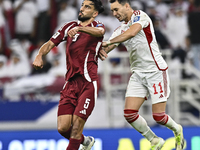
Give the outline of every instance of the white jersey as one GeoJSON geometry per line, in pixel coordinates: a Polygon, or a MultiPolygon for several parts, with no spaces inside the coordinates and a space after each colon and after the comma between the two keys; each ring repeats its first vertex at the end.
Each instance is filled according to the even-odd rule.
{"type": "Polygon", "coordinates": [[[115,30],[110,39],[112,39],[117,36],[128,30],[130,26],[136,23],[138,23],[142,25],[142,30],[139,31],[137,35],[131,38],[124,42],[123,43],[125,46],[129,54],[129,58],[131,67],[131,72],[138,71],[143,72],[147,72],[161,70],[165,71],[168,67],[165,61],[161,55],[155,36],[152,22],[148,15],[144,12],[140,10],[136,10],[133,14],[130,21],[127,23],[122,23],[120,27],[115,30]]]}

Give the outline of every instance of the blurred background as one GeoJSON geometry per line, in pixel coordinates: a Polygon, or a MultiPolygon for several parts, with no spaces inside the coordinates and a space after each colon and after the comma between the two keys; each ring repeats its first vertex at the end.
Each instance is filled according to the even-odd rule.
{"type": "MultiPolygon", "coordinates": [[[[57,107],[59,99],[59,93],[64,84],[64,77],[66,70],[65,61],[65,44],[64,42],[50,52],[44,59],[44,67],[40,70],[35,70],[32,65],[33,60],[37,54],[39,47],[43,44],[65,23],[72,20],[77,20],[78,12],[83,0],[0,0],[0,150],[65,150],[68,142],[59,135],[56,130],[57,122],[57,107]]],[[[162,54],[169,66],[169,70],[171,93],[167,105],[167,113],[179,123],[183,125],[187,145],[186,150],[200,150],[200,50],[200,0],[131,0],[131,5],[134,10],[143,10],[150,16],[153,22],[157,40],[162,54]]],[[[93,135],[96,139],[96,143],[93,150],[149,150],[150,146],[148,142],[127,123],[123,117],[124,97],[128,81],[131,74],[129,67],[129,61],[128,54],[125,47],[122,44],[109,54],[109,58],[103,62],[99,59],[99,65],[100,89],[95,108],[93,112],[85,126],[84,134],[89,135],[93,135]]],[[[145,118],[152,129],[160,136],[167,140],[163,150],[170,150],[174,149],[173,132],[156,124],[152,118],[151,105],[151,98],[149,98],[142,107],[139,113],[145,118]]],[[[106,33],[103,41],[108,40],[114,30],[121,24],[112,14],[109,8],[108,0],[101,0],[106,10],[95,19],[104,23],[106,28],[106,33]]]]}

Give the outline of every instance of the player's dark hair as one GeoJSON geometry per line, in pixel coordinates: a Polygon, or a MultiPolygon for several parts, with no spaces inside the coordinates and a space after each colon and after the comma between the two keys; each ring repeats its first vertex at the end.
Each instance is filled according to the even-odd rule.
{"type": "Polygon", "coordinates": [[[97,10],[99,14],[103,12],[104,10],[104,8],[102,4],[101,0],[89,0],[92,1],[94,4],[94,8],[97,10]]]}
{"type": "Polygon", "coordinates": [[[124,5],[126,3],[130,4],[130,0],[109,0],[110,3],[118,2],[120,4],[124,5]]]}

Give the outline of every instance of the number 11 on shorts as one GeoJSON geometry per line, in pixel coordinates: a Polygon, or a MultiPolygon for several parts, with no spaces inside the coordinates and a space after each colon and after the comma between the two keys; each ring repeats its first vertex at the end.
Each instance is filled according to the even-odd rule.
{"type": "MultiPolygon", "coordinates": [[[[161,82],[160,81],[158,85],[160,89],[160,93],[163,93],[161,82]]],[[[158,94],[156,87],[156,84],[153,85],[154,90],[154,94],[158,94]]]]}

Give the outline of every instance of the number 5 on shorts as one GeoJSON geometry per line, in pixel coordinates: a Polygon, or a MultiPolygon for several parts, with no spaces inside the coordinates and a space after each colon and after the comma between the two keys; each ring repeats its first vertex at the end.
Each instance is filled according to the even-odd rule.
{"type": "Polygon", "coordinates": [[[86,109],[89,107],[90,99],[86,98],[84,106],[85,110],[86,109]]]}

